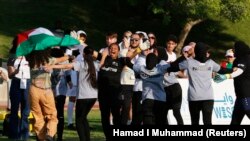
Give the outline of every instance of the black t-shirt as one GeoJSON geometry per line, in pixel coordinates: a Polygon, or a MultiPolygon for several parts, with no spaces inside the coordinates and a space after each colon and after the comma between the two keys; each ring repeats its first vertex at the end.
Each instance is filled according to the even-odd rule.
{"type": "Polygon", "coordinates": [[[125,65],[129,65],[127,66],[132,67],[132,65],[129,58],[126,58],[122,57],[117,59],[113,59],[109,56],[107,56],[104,63],[103,67],[100,70],[98,74],[98,84],[99,88],[114,87],[116,88],[120,87],[120,78],[122,70],[125,65]]]}
{"type": "Polygon", "coordinates": [[[243,70],[243,73],[240,75],[234,78],[234,84],[236,96],[240,98],[249,97],[250,97],[250,91],[249,93],[250,83],[250,55],[248,55],[239,59],[236,58],[233,64],[233,67],[235,67],[239,68],[243,70]]]}

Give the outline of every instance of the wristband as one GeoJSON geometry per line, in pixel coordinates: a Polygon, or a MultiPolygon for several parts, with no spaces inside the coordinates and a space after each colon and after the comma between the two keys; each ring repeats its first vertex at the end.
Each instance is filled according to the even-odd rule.
{"type": "Polygon", "coordinates": [[[229,79],[231,78],[231,75],[229,74],[225,74],[226,78],[229,79]]]}

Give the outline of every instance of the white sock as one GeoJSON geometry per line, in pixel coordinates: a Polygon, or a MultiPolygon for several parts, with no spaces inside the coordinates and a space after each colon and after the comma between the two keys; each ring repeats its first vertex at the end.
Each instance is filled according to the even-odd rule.
{"type": "Polygon", "coordinates": [[[68,121],[68,125],[73,123],[73,115],[74,107],[75,103],[74,102],[70,102],[69,100],[68,105],[67,113],[68,121]]]}

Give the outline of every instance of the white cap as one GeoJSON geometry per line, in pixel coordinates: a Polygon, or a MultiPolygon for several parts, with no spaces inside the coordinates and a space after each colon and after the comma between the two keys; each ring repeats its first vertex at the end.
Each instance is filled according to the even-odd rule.
{"type": "Polygon", "coordinates": [[[189,51],[192,47],[193,46],[188,45],[186,46],[182,49],[182,53],[183,52],[189,51]]]}
{"type": "Polygon", "coordinates": [[[148,39],[148,36],[146,32],[141,31],[137,31],[134,33],[140,34],[140,33],[144,35],[144,39],[148,39]]]}
{"type": "Polygon", "coordinates": [[[232,49],[230,49],[226,51],[226,55],[224,56],[229,56],[234,57],[234,53],[232,49]]]}
{"type": "Polygon", "coordinates": [[[79,38],[80,34],[85,34],[83,35],[87,36],[86,32],[82,30],[78,30],[80,31],[77,31],[77,35],[79,38]]]}

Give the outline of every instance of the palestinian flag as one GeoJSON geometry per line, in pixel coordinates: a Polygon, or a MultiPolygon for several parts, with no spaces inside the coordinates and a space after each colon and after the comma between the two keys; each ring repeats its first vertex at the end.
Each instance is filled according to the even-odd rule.
{"type": "Polygon", "coordinates": [[[45,28],[41,27],[34,29],[23,32],[17,35],[18,45],[16,52],[16,56],[22,56],[26,55],[30,53],[34,50],[44,50],[51,47],[58,46],[65,46],[69,47],[71,46],[80,44],[80,43],[77,39],[73,38],[68,35],[65,35],[63,38],[54,36],[54,35],[52,32],[45,28]]]}

